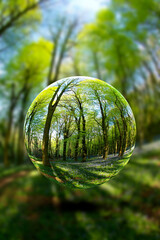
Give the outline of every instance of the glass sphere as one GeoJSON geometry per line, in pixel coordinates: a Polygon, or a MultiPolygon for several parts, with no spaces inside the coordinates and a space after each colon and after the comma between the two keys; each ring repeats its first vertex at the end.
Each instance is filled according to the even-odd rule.
{"type": "Polygon", "coordinates": [[[29,157],[37,169],[46,177],[53,181],[59,182],[60,184],[74,188],[89,188],[103,183],[107,181],[117,174],[127,163],[133,151],[135,145],[136,127],[135,120],[131,108],[123,96],[113,87],[105,82],[98,79],[87,77],[69,77],[58,81],[50,85],[41,92],[35,99],[31,105],[27,113],[24,126],[25,134],[25,143],[29,157]]]}

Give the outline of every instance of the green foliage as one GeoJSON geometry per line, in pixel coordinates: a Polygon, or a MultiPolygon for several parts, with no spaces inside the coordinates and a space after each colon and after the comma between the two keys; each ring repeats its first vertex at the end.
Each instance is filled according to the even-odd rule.
{"type": "Polygon", "coordinates": [[[38,84],[43,82],[47,73],[47,69],[49,64],[50,58],[50,54],[52,47],[52,43],[44,39],[40,39],[38,42],[34,42],[23,47],[16,56],[13,57],[9,63],[6,68],[7,75],[6,78],[10,80],[8,81],[14,82],[18,85],[23,84],[23,80],[24,82],[27,77],[29,84],[31,84],[33,88],[38,84]]]}
{"type": "Polygon", "coordinates": [[[36,0],[26,0],[22,1],[18,0],[9,0],[5,1],[1,1],[0,6],[1,11],[3,14],[3,19],[5,19],[1,27],[7,23],[11,19],[13,19],[13,26],[19,26],[19,27],[23,24],[25,24],[28,20],[31,24],[32,23],[35,21],[40,21],[41,19],[41,15],[39,10],[38,9],[38,1],[36,0]],[[24,11],[26,11],[26,13],[21,16],[17,18],[15,17],[24,11]],[[14,20],[14,19],[16,19],[15,23],[14,20]],[[35,7],[31,7],[34,6],[35,4],[35,7]],[[25,10],[28,9],[28,11],[25,10]]]}
{"type": "Polygon", "coordinates": [[[88,60],[85,66],[85,71],[92,72],[96,76],[112,84],[121,91],[130,103],[136,118],[138,126],[138,141],[139,139],[142,143],[145,138],[149,140],[149,135],[154,136],[156,127],[160,119],[157,115],[160,107],[159,97],[159,76],[160,70],[159,63],[159,38],[160,34],[159,27],[159,4],[157,0],[139,1],[124,1],[126,0],[118,1],[111,1],[111,2],[108,8],[100,10],[93,23],[86,24],[79,34],[78,39],[79,59],[82,61],[88,60]],[[152,127],[154,134],[149,131],[152,127]]]}

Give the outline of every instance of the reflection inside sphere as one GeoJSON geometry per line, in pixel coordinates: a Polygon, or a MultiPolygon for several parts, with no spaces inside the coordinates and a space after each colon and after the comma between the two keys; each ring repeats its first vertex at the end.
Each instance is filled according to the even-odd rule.
{"type": "Polygon", "coordinates": [[[41,173],[50,179],[58,182],[64,185],[76,188],[89,188],[105,182],[118,173],[127,163],[133,151],[135,140],[135,133],[136,131],[135,122],[132,111],[124,97],[114,88],[105,82],[97,79],[86,77],[72,77],[60,80],[44,89],[36,98],[31,105],[28,111],[25,122],[25,142],[28,154],[32,162],[41,173]]]}

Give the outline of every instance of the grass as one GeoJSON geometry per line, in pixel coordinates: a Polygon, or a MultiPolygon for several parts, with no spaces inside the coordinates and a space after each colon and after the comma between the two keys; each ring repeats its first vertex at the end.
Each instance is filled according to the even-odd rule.
{"type": "Polygon", "coordinates": [[[43,239],[52,240],[110,240],[114,239],[119,240],[160,240],[160,234],[160,177],[159,171],[160,163],[160,151],[148,153],[149,155],[134,156],[119,174],[106,183],[95,188],[84,190],[66,188],[48,180],[44,177],[36,170],[29,166],[15,167],[5,170],[5,168],[0,169],[0,181],[2,181],[16,172],[17,173],[28,169],[27,175],[17,178],[0,188],[0,240],[26,240],[30,239],[39,240],[43,239]]]}
{"type": "Polygon", "coordinates": [[[132,153],[133,152],[127,152],[124,157],[113,156],[107,159],[108,160],[104,160],[101,158],[95,159],[91,161],[83,162],[71,162],[65,161],[67,162],[61,161],[50,161],[51,167],[45,166],[44,166],[42,162],[37,159],[33,157],[31,157],[31,159],[36,168],[44,175],[51,180],[58,183],[60,182],[63,186],[72,188],[85,189],[91,188],[103,183],[109,180],[113,177],[118,174],[121,169],[127,164],[132,153]]]}

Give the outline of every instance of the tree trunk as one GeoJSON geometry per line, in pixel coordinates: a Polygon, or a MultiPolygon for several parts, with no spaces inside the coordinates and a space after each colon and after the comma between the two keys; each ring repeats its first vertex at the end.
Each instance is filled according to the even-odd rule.
{"type": "Polygon", "coordinates": [[[21,109],[20,114],[18,125],[19,127],[18,141],[17,158],[17,163],[19,164],[23,163],[24,157],[24,138],[23,131],[25,115],[25,110],[28,97],[30,92],[30,88],[27,85],[28,79],[26,79],[26,87],[24,91],[24,95],[23,96],[21,109]]]}
{"type": "Polygon", "coordinates": [[[126,120],[123,115],[124,114],[121,114],[121,118],[123,123],[123,133],[122,148],[122,157],[126,149],[126,140],[127,134],[126,136],[127,132],[127,127],[126,120]]]}
{"type": "Polygon", "coordinates": [[[73,81],[71,81],[66,85],[65,85],[63,89],[61,91],[58,97],[57,95],[60,89],[63,84],[63,83],[59,85],[54,93],[50,102],[48,106],[48,111],[47,115],[44,129],[43,133],[42,150],[42,161],[45,166],[50,166],[49,160],[48,157],[48,146],[49,134],[52,118],[58,104],[63,94],[67,88],[73,81]],[[55,102],[53,106],[53,104],[54,100],[55,102]],[[55,100],[56,97],[56,102],[55,100]]]}
{"type": "Polygon", "coordinates": [[[8,167],[10,163],[9,162],[9,158],[8,160],[9,154],[9,146],[11,134],[12,127],[13,117],[13,113],[16,103],[15,99],[13,98],[15,97],[14,94],[14,85],[13,83],[11,93],[10,104],[9,111],[8,120],[6,133],[4,143],[4,161],[3,159],[5,167],[8,167]]]}
{"type": "Polygon", "coordinates": [[[80,132],[80,119],[77,124],[77,128],[78,132],[76,140],[75,149],[75,161],[79,160],[78,159],[78,150],[79,146],[80,132]]]}
{"type": "Polygon", "coordinates": [[[33,111],[30,116],[28,126],[27,137],[28,135],[28,150],[31,155],[31,139],[32,141],[31,136],[31,124],[33,119],[36,112],[35,110],[37,105],[35,105],[35,109],[34,107],[33,111]]]}
{"type": "Polygon", "coordinates": [[[119,142],[118,146],[119,144],[118,148],[119,152],[119,156],[122,156],[122,140],[123,138],[122,133],[120,128],[119,121],[116,119],[117,126],[119,131],[119,140],[120,138],[119,142]]]}
{"type": "Polygon", "coordinates": [[[106,130],[107,129],[103,127],[105,126],[102,126],[103,134],[104,147],[103,150],[103,159],[106,160],[108,155],[108,149],[109,151],[108,144],[108,138],[106,130]]]}
{"type": "Polygon", "coordinates": [[[50,166],[49,158],[48,157],[48,152],[49,136],[49,132],[51,124],[52,118],[54,111],[52,109],[52,105],[50,109],[48,109],[48,112],[45,125],[43,135],[42,151],[43,155],[42,153],[42,160],[44,165],[46,166],[50,166]]]}
{"type": "Polygon", "coordinates": [[[4,163],[5,167],[8,167],[10,163],[9,162],[8,156],[9,154],[9,147],[11,132],[12,123],[13,119],[13,108],[10,108],[9,115],[8,123],[7,126],[7,130],[5,138],[4,147],[4,163]]]}
{"type": "Polygon", "coordinates": [[[75,23],[71,23],[67,30],[66,34],[62,43],[60,51],[59,56],[57,56],[58,58],[57,65],[56,63],[55,69],[55,73],[53,79],[50,81],[53,83],[57,81],[58,79],[59,74],[61,65],[66,51],[68,42],[70,37],[71,36],[75,26],[75,23]]]}
{"type": "Polygon", "coordinates": [[[97,78],[102,79],[100,68],[99,62],[97,54],[97,52],[93,52],[93,58],[96,72],[97,76],[97,78]]]}
{"type": "Polygon", "coordinates": [[[82,138],[82,162],[86,162],[87,151],[86,144],[86,123],[84,115],[82,113],[82,135],[83,133],[82,138]]]}
{"type": "Polygon", "coordinates": [[[67,143],[67,139],[64,135],[63,149],[63,161],[66,161],[66,155],[67,143]]]}
{"type": "Polygon", "coordinates": [[[101,128],[102,126],[103,138],[104,145],[103,150],[103,159],[107,160],[105,159],[107,159],[109,149],[108,144],[108,132],[107,134],[109,123],[108,125],[108,121],[106,126],[106,113],[104,109],[103,110],[103,106],[99,95],[97,90],[95,90],[95,95],[98,101],[101,113],[102,121],[101,128]]]}
{"type": "Polygon", "coordinates": [[[56,138],[56,142],[55,155],[56,160],[59,156],[59,137],[57,133],[56,138]]]}

